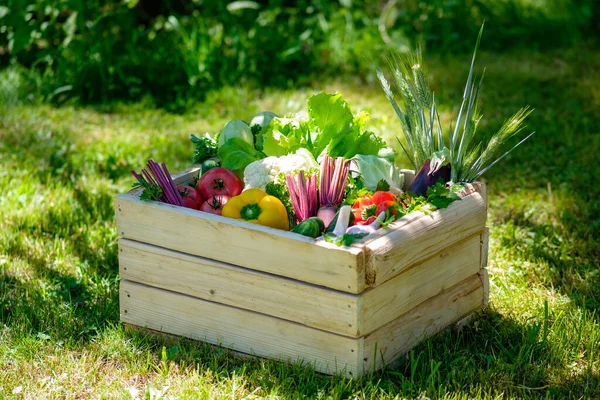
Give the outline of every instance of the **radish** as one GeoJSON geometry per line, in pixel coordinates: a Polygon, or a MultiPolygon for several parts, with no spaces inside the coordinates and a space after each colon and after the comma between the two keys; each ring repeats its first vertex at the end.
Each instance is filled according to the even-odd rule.
{"type": "Polygon", "coordinates": [[[320,207],[317,213],[317,217],[323,221],[327,228],[335,216],[338,206],[342,201],[347,182],[349,170],[350,161],[338,156],[335,160],[326,154],[321,164],[321,173],[319,189],[319,193],[320,207]]]}
{"type": "Polygon", "coordinates": [[[349,227],[346,231],[346,234],[369,234],[374,232],[382,226],[382,222],[385,218],[385,212],[381,212],[377,217],[371,224],[367,225],[357,225],[349,227]]]}
{"type": "Polygon", "coordinates": [[[317,179],[316,173],[305,178],[304,171],[300,170],[296,176],[291,175],[287,175],[286,178],[287,189],[289,193],[291,202],[296,216],[296,221],[298,224],[306,219],[315,216],[317,212],[318,202],[316,183],[317,179]]]}

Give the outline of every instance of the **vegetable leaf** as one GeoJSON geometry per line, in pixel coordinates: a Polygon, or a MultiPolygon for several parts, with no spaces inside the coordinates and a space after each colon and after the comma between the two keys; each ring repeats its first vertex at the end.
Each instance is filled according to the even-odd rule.
{"type": "Polygon", "coordinates": [[[197,164],[201,163],[205,160],[217,156],[217,142],[207,134],[201,137],[191,134],[190,141],[194,144],[195,148],[194,155],[192,159],[192,163],[197,164]]]}
{"type": "Polygon", "coordinates": [[[218,155],[221,159],[222,167],[232,170],[238,170],[243,169],[252,162],[264,158],[264,154],[257,150],[250,144],[239,138],[231,138],[222,146],[218,150],[218,155]]]}
{"type": "Polygon", "coordinates": [[[133,183],[132,187],[136,188],[138,187],[142,187],[144,188],[140,196],[140,200],[147,201],[157,201],[163,196],[163,192],[160,186],[156,184],[152,184],[142,177],[140,177],[137,182],[133,183]]]}
{"type": "Polygon", "coordinates": [[[461,200],[460,196],[447,187],[445,183],[440,180],[435,185],[428,188],[427,191],[427,202],[439,209],[447,208],[450,204],[456,200],[461,200]]]}
{"type": "MultiPolygon", "coordinates": [[[[295,213],[290,197],[289,193],[286,188],[285,184],[279,183],[269,182],[266,186],[265,191],[268,195],[273,196],[279,199],[283,204],[286,208],[290,226],[290,230],[296,226],[296,217],[295,213]]],[[[282,181],[285,182],[285,180],[282,181]]]]}
{"type": "MultiPolygon", "coordinates": [[[[308,111],[311,124],[311,132],[315,134],[313,155],[317,158],[328,146],[334,140],[339,140],[352,130],[353,115],[347,103],[339,93],[333,94],[328,94],[323,92],[309,98],[308,103],[308,111]]],[[[333,154],[328,151],[329,155],[333,157],[337,156],[341,156],[344,154],[333,154]]]]}
{"type": "Polygon", "coordinates": [[[344,196],[344,204],[352,205],[361,197],[367,194],[371,193],[365,186],[365,184],[362,178],[349,176],[348,178],[348,182],[346,186],[346,190],[344,196]]]}
{"type": "Polygon", "coordinates": [[[300,148],[305,147],[310,151],[311,149],[306,140],[309,135],[306,123],[290,118],[274,118],[261,135],[262,137],[263,151],[267,156],[283,156],[294,152],[300,148]]]}
{"type": "Polygon", "coordinates": [[[327,242],[334,244],[338,246],[348,246],[352,245],[355,241],[363,238],[369,234],[364,233],[358,234],[345,234],[340,236],[336,236],[330,233],[323,234],[323,239],[327,242]]]}
{"type": "Polygon", "coordinates": [[[377,184],[375,191],[389,191],[390,187],[389,183],[384,179],[381,179],[377,184]]]}
{"type": "Polygon", "coordinates": [[[357,154],[353,159],[360,175],[364,182],[365,187],[372,191],[376,191],[379,183],[382,179],[386,181],[390,187],[401,189],[403,185],[403,181],[404,177],[401,173],[399,168],[395,167],[395,165],[386,159],[372,155],[357,154]]]}

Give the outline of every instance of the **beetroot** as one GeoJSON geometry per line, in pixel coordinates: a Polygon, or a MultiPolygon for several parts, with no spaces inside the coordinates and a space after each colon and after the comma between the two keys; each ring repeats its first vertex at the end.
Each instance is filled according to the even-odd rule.
{"type": "Polygon", "coordinates": [[[416,195],[426,196],[427,188],[433,186],[441,179],[445,183],[450,182],[451,173],[451,169],[450,165],[443,166],[431,175],[430,172],[430,160],[426,160],[421,168],[416,175],[409,189],[409,191],[416,195]]]}

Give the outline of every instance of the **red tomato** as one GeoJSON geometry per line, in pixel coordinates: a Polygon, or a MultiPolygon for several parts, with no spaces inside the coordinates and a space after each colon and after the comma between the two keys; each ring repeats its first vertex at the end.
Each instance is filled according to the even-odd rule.
{"type": "Polygon", "coordinates": [[[352,211],[354,215],[355,219],[355,224],[364,224],[363,215],[363,211],[368,207],[373,205],[372,197],[368,194],[363,196],[356,200],[352,207],[352,211]]]}
{"type": "Polygon", "coordinates": [[[243,182],[230,170],[220,167],[211,169],[201,176],[197,184],[197,189],[201,197],[204,199],[210,200],[214,195],[223,195],[232,197],[240,194],[244,187],[243,182]]]}
{"type": "Polygon", "coordinates": [[[181,184],[176,186],[179,192],[182,197],[190,197],[197,201],[198,203],[202,203],[203,199],[195,188],[191,186],[181,184]]]}
{"type": "Polygon", "coordinates": [[[396,207],[391,207],[395,204],[394,201],[384,201],[377,206],[376,215],[378,215],[378,217],[381,212],[385,212],[386,217],[384,218],[387,218],[392,215],[396,218],[393,219],[397,219],[398,211],[396,207]]]}
{"type": "Polygon", "coordinates": [[[396,199],[394,195],[390,192],[378,191],[373,194],[372,199],[373,204],[379,205],[383,202],[390,201],[393,203],[396,199]]]}
{"type": "Polygon", "coordinates": [[[215,195],[204,202],[200,207],[200,211],[202,211],[218,215],[222,215],[222,208],[227,202],[230,198],[230,196],[222,195],[215,195]]]}
{"type": "Polygon", "coordinates": [[[189,196],[182,196],[182,206],[187,208],[196,209],[196,210],[199,209],[200,203],[193,198],[189,196]]]}

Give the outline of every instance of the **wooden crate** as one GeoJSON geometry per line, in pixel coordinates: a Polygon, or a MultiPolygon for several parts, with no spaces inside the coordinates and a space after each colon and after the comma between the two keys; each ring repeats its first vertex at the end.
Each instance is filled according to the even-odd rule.
{"type": "MultiPolygon", "coordinates": [[[[115,206],[119,239],[120,297],[121,319],[125,323],[221,345],[238,351],[275,359],[308,361],[320,372],[357,376],[396,360],[423,339],[464,318],[487,303],[488,283],[485,267],[487,261],[486,198],[484,184],[476,183],[466,188],[461,201],[427,215],[415,211],[361,242],[345,248],[295,234],[166,204],[139,200],[139,189],[116,197],[115,206]]],[[[188,181],[198,170],[193,168],[174,176],[176,183],[188,181]]],[[[406,184],[410,184],[413,172],[405,170],[406,184]]]]}

